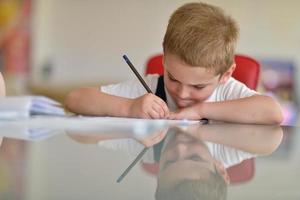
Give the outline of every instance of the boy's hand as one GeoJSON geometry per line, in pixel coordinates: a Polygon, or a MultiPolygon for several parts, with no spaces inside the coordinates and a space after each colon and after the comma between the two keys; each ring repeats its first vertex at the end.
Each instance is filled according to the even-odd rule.
{"type": "Polygon", "coordinates": [[[202,118],[200,115],[199,110],[200,109],[198,105],[196,106],[192,106],[180,109],[179,109],[175,112],[171,112],[169,115],[168,119],[179,120],[183,119],[194,120],[198,120],[202,118]]]}
{"type": "Polygon", "coordinates": [[[161,130],[154,133],[150,136],[146,138],[141,139],[137,139],[137,141],[138,141],[146,147],[151,147],[160,142],[164,139],[167,133],[168,129],[168,128],[161,130]]]}
{"type": "Polygon", "coordinates": [[[163,118],[167,118],[169,114],[169,110],[166,104],[162,99],[157,96],[153,94],[149,93],[137,98],[132,101],[129,110],[129,114],[131,117],[144,118],[158,119],[163,118]]]}

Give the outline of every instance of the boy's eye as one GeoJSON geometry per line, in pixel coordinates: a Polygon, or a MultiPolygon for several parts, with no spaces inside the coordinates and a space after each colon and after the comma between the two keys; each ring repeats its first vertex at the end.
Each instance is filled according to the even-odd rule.
{"type": "Polygon", "coordinates": [[[203,161],[203,160],[200,156],[196,155],[193,155],[189,157],[190,160],[197,161],[203,161]]]}
{"type": "Polygon", "coordinates": [[[201,90],[205,88],[205,86],[195,86],[193,87],[197,90],[201,90]]]}

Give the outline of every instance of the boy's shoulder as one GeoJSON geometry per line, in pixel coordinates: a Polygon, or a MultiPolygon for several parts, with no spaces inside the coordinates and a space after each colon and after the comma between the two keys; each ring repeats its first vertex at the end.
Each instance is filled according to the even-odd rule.
{"type": "Polygon", "coordinates": [[[256,92],[256,91],[249,88],[243,83],[239,81],[232,77],[230,78],[229,78],[227,82],[216,87],[213,93],[208,100],[210,102],[221,101],[237,99],[251,96],[259,93],[256,92]]]}
{"type": "MultiPolygon", "coordinates": [[[[140,81],[136,78],[134,77],[133,79],[118,83],[102,86],[100,88],[101,91],[112,95],[121,96],[130,98],[134,98],[142,95],[147,93],[147,92],[140,81]]],[[[152,75],[147,75],[143,77],[143,78],[152,91],[155,92],[156,89],[159,76],[158,74],[150,74],[152,75]]]]}
{"type": "Polygon", "coordinates": [[[145,76],[145,80],[147,84],[150,88],[152,91],[153,92],[155,92],[157,87],[158,81],[158,80],[160,76],[159,74],[149,74],[145,76]]]}

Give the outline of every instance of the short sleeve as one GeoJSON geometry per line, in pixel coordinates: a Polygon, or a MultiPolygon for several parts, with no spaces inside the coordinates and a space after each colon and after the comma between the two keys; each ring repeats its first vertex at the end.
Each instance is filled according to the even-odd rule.
{"type": "Polygon", "coordinates": [[[219,144],[208,142],[206,142],[206,146],[207,145],[210,152],[215,159],[219,161],[223,164],[225,168],[227,168],[240,163],[245,160],[248,159],[255,157],[257,157],[257,155],[255,154],[253,154],[240,150],[227,146],[219,144]]]}
{"type": "MultiPolygon", "coordinates": [[[[137,78],[136,79],[120,83],[104,86],[101,87],[100,90],[105,93],[113,95],[118,96],[129,98],[136,98],[143,95],[147,93],[146,89],[143,86],[137,78]]],[[[159,75],[149,75],[145,77],[144,78],[144,79],[147,84],[154,94],[156,89],[159,75]]]]}
{"type": "Polygon", "coordinates": [[[249,88],[244,84],[240,82],[233,78],[231,78],[219,89],[221,89],[220,94],[222,96],[223,100],[230,100],[242,98],[252,96],[258,94],[256,91],[249,88]]]}
{"type": "MultiPolygon", "coordinates": [[[[98,144],[99,147],[103,147],[103,148],[112,150],[117,151],[121,151],[127,154],[128,155],[135,156],[145,148],[145,146],[133,139],[127,138],[123,138],[125,139],[115,139],[99,141],[98,144]]],[[[152,163],[154,162],[154,157],[153,148],[149,148],[146,153],[143,157],[142,160],[143,162],[152,163]]]]}

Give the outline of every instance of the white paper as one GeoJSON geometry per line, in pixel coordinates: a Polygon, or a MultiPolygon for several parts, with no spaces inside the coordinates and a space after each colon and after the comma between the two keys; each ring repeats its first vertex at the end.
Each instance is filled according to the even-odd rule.
{"type": "Polygon", "coordinates": [[[33,115],[65,115],[65,111],[62,107],[61,108],[59,103],[47,97],[39,96],[10,96],[8,97],[0,97],[0,119],[18,119],[27,118],[33,115]]]}

